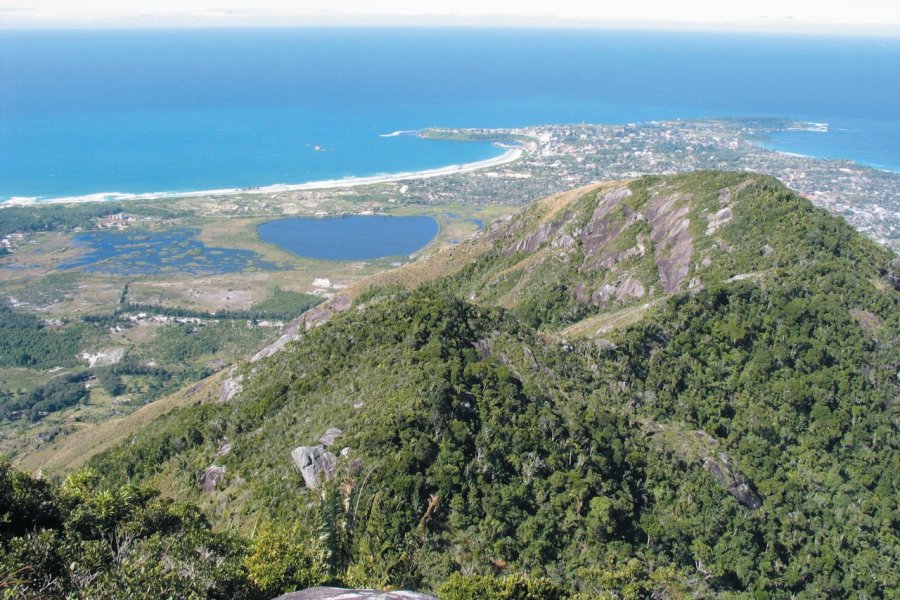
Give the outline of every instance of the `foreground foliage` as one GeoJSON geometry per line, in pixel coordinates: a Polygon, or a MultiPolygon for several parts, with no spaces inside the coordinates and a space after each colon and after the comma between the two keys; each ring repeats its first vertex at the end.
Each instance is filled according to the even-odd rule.
{"type": "Polygon", "coordinates": [[[96,475],[88,470],[72,475],[60,486],[11,470],[8,461],[0,459],[0,597],[147,598],[253,598],[254,590],[243,565],[243,546],[236,537],[212,533],[207,521],[195,507],[158,497],[152,490],[138,486],[125,486],[113,489],[98,487],[96,475]]]}

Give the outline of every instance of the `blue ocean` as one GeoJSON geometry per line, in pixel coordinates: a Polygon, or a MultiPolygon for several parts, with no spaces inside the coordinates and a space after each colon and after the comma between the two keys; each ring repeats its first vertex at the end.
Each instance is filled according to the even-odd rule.
{"type": "Polygon", "coordinates": [[[0,201],[15,197],[59,198],[105,193],[177,192],[259,186],[424,169],[482,160],[502,153],[491,144],[425,140],[410,136],[382,137],[389,132],[427,127],[505,127],[560,123],[618,123],[660,119],[732,116],[774,116],[829,123],[829,132],[790,132],[772,137],[772,148],[818,156],[845,158],[900,171],[900,38],[840,37],[587,30],[390,28],[282,29],[75,31],[0,31],[0,201]]]}

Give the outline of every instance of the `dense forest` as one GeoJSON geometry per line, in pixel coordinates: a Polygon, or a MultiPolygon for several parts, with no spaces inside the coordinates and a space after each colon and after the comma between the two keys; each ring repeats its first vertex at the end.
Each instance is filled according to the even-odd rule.
{"type": "Polygon", "coordinates": [[[19,206],[6,207],[0,213],[0,237],[19,232],[25,233],[43,231],[68,230],[76,228],[94,228],[97,219],[124,211],[124,206],[120,204],[100,203],[72,206],[43,206],[39,207],[19,206]]]}
{"type": "Polygon", "coordinates": [[[89,327],[78,323],[63,327],[46,326],[35,314],[13,310],[4,303],[0,303],[0,367],[14,366],[46,369],[58,366],[70,366],[75,364],[81,341],[88,333],[89,327]]]}
{"type": "Polygon", "coordinates": [[[127,211],[133,214],[160,217],[182,215],[183,211],[176,211],[144,206],[139,209],[133,205],[103,202],[68,205],[52,204],[37,206],[9,206],[0,211],[0,238],[13,233],[29,233],[47,231],[69,231],[77,228],[92,229],[96,226],[96,219],[127,211]]]}
{"type": "Polygon", "coordinates": [[[395,586],[431,591],[446,599],[517,598],[771,597],[775,598],[896,597],[900,592],[895,570],[900,549],[897,414],[900,313],[896,257],[769,178],[745,174],[701,173],[669,178],[648,178],[539,204],[486,232],[465,267],[407,291],[401,284],[371,289],[347,310],[264,361],[242,368],[243,391],[228,402],[197,404],[174,411],[91,461],[91,469],[58,486],[7,471],[0,492],[30,503],[39,489],[55,512],[41,522],[3,518],[3,587],[38,596],[53,567],[55,593],[97,597],[143,582],[147,570],[135,566],[161,548],[173,548],[151,585],[185,586],[176,596],[265,597],[319,583],[381,588],[395,586]],[[291,461],[297,446],[314,447],[331,457],[313,486],[291,461]],[[187,568],[192,540],[201,540],[222,567],[222,577],[210,585],[205,565],[187,568]],[[91,544],[97,556],[89,582],[70,559],[78,544],[91,544]],[[95,524],[98,495],[114,515],[83,534],[71,521],[75,513],[95,524]],[[128,503],[137,493],[164,515],[182,510],[191,520],[147,516],[128,503]],[[115,540],[135,529],[140,532],[128,549],[149,554],[121,555],[115,540]],[[197,509],[155,498],[145,485],[155,485],[197,509]],[[30,552],[60,560],[40,569],[30,552]],[[630,317],[624,325],[609,328],[610,315],[630,317]],[[184,545],[163,543],[174,534],[184,545]]]}

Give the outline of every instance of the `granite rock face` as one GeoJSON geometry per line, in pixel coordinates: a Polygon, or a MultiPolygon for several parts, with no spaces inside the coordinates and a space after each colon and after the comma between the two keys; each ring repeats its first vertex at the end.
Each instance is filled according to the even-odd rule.
{"type": "Polygon", "coordinates": [[[358,590],[328,587],[317,587],[301,591],[285,594],[273,600],[437,600],[435,597],[408,591],[392,591],[358,590]]]}
{"type": "Polygon", "coordinates": [[[222,384],[219,401],[223,403],[227,403],[240,394],[243,388],[243,375],[234,375],[233,369],[231,376],[225,379],[222,384]]]}
{"type": "Polygon", "coordinates": [[[724,453],[718,453],[716,457],[708,456],[703,459],[702,466],[744,506],[752,510],[759,509],[762,505],[762,500],[737,471],[732,467],[728,458],[724,453]]]}
{"type": "Polygon", "coordinates": [[[560,224],[556,222],[551,223],[545,223],[541,225],[533,232],[521,240],[504,249],[503,254],[509,256],[520,252],[533,253],[552,236],[559,228],[560,224]]]}
{"type": "Polygon", "coordinates": [[[291,454],[295,463],[300,470],[307,488],[316,489],[322,480],[329,480],[334,476],[336,468],[336,457],[326,450],[322,444],[314,446],[303,446],[295,448],[291,454]]]}
{"type": "Polygon", "coordinates": [[[352,304],[351,300],[345,293],[332,298],[326,302],[305,312],[301,315],[284,326],[281,336],[273,343],[263,348],[250,359],[251,363],[260,361],[281,351],[291,342],[298,340],[304,332],[329,321],[336,314],[348,310],[352,304]]]}
{"type": "MultiPolygon", "coordinates": [[[[608,189],[598,186],[582,190],[583,198],[591,199],[591,193],[595,192],[592,203],[579,200],[565,209],[551,203],[547,213],[528,216],[496,224],[486,239],[504,241],[499,253],[505,257],[525,255],[518,270],[526,272],[515,289],[546,285],[529,274],[541,272],[540,265],[552,260],[568,267],[577,279],[556,284],[570,291],[580,304],[607,309],[617,304],[627,304],[659,292],[674,293],[683,289],[688,280],[697,241],[691,227],[691,218],[708,220],[706,237],[732,221],[734,216],[729,189],[720,190],[719,205],[708,214],[705,210],[697,215],[693,193],[657,186],[651,190],[648,198],[637,200],[628,185],[608,189]],[[652,259],[656,274],[650,272],[644,258],[652,259]],[[524,236],[521,231],[530,225],[531,229],[524,236]]],[[[515,266],[500,273],[516,272],[515,266]]]]}
{"type": "Polygon", "coordinates": [[[212,465],[205,470],[201,476],[199,481],[202,492],[212,492],[224,478],[225,472],[225,467],[222,466],[212,465]]]}
{"type": "Polygon", "coordinates": [[[664,290],[671,293],[677,290],[689,271],[693,240],[689,228],[690,222],[687,217],[690,210],[689,201],[692,197],[688,194],[657,195],[648,202],[647,211],[647,220],[651,228],[651,239],[655,248],[655,257],[660,281],[664,290]]]}

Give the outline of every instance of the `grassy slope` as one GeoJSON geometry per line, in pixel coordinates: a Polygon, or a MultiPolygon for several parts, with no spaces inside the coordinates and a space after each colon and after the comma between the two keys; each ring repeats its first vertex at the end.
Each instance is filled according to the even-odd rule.
{"type": "Polygon", "coordinates": [[[36,451],[24,455],[16,466],[21,469],[48,473],[67,472],[83,467],[92,457],[139,433],[154,422],[159,417],[176,409],[199,403],[212,401],[218,398],[221,382],[227,371],[222,371],[166,397],[153,402],[125,416],[106,420],[98,423],[82,423],[77,430],[36,451]]]}

